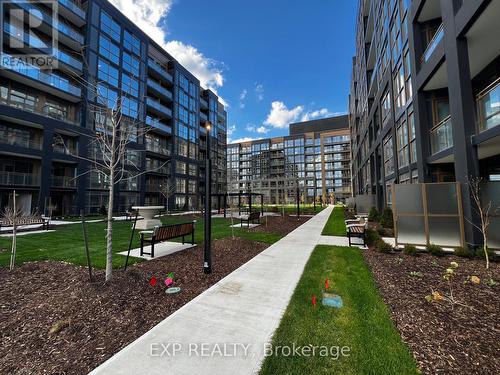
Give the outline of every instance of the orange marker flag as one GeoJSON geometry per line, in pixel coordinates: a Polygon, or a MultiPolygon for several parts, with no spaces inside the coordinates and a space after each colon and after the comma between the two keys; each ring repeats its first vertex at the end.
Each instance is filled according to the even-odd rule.
{"type": "Polygon", "coordinates": [[[328,291],[329,289],[329,282],[328,277],[325,281],[325,291],[328,291]]]}

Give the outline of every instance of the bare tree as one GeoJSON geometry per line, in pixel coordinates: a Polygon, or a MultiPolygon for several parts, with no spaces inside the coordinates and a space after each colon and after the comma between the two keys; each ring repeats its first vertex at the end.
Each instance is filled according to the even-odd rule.
{"type": "Polygon", "coordinates": [[[468,178],[468,183],[470,194],[472,198],[478,215],[480,220],[480,224],[478,225],[470,220],[467,219],[471,224],[481,232],[483,241],[483,250],[486,262],[486,269],[488,269],[490,264],[489,260],[488,245],[488,231],[490,223],[490,216],[493,210],[493,203],[491,200],[487,202],[483,202],[481,191],[481,186],[483,182],[482,178],[470,177],[472,178],[468,178]]]}
{"type": "Polygon", "coordinates": [[[22,209],[16,207],[16,194],[14,190],[13,195],[13,204],[12,208],[6,207],[1,214],[3,221],[12,225],[12,234],[11,253],[9,267],[10,271],[14,269],[17,250],[17,232],[18,228],[22,226],[22,223],[26,223],[35,222],[40,215],[36,214],[38,213],[28,214],[24,213],[22,209]]]}
{"type": "MultiPolygon", "coordinates": [[[[140,104],[132,111],[126,97],[110,93],[99,80],[92,76],[85,78],[76,76],[74,77],[90,95],[86,99],[86,103],[89,117],[94,123],[94,131],[91,135],[82,132],[81,136],[89,138],[89,144],[90,156],[82,156],[74,153],[66,144],[61,136],[56,141],[63,145],[67,152],[78,158],[89,162],[91,166],[87,171],[74,178],[79,178],[86,174],[94,173],[101,176],[107,188],[108,195],[106,242],[106,268],[105,279],[107,283],[112,277],[113,219],[114,197],[115,189],[119,182],[136,179],[147,171],[140,171],[140,167],[135,161],[128,157],[131,143],[144,136],[151,129],[138,119],[141,108],[140,104]]],[[[168,161],[154,169],[158,170],[164,167],[168,161]]],[[[138,103],[144,102],[144,97],[138,103]]]]}
{"type": "Polygon", "coordinates": [[[164,182],[159,184],[158,188],[160,193],[164,198],[166,202],[166,206],[167,216],[169,213],[169,203],[170,199],[173,195],[175,192],[175,186],[172,182],[170,178],[169,178],[164,181],[164,182]]]}

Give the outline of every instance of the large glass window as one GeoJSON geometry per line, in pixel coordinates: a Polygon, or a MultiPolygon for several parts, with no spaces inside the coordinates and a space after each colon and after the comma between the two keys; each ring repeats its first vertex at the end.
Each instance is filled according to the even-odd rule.
{"type": "Polygon", "coordinates": [[[120,60],[120,50],[118,46],[114,43],[107,37],[103,35],[100,35],[99,42],[99,51],[100,55],[106,58],[114,63],[118,65],[120,60]]]}
{"type": "Polygon", "coordinates": [[[397,126],[397,137],[398,159],[398,167],[404,167],[409,165],[409,155],[408,125],[406,120],[404,116],[397,126]]]}
{"type": "Polygon", "coordinates": [[[135,76],[139,78],[140,72],[140,61],[136,58],[124,51],[123,56],[123,64],[122,62],[123,69],[135,76]]]}
{"type": "Polygon", "coordinates": [[[412,111],[408,116],[408,124],[410,143],[410,162],[413,163],[417,162],[417,158],[416,137],[414,115],[412,111]]]}
{"type": "Polygon", "coordinates": [[[101,14],[100,25],[101,29],[114,39],[115,41],[120,42],[120,39],[121,29],[118,23],[113,20],[106,12],[102,11],[101,10],[101,14]]]}
{"type": "Polygon", "coordinates": [[[123,43],[124,47],[125,48],[138,56],[140,56],[140,40],[136,37],[126,30],[124,32],[124,39],[123,43]]]}
{"type": "Polygon", "coordinates": [[[384,152],[384,164],[385,176],[388,176],[394,173],[394,161],[393,142],[392,137],[389,137],[384,140],[383,150],[384,152]]]}
{"type": "Polygon", "coordinates": [[[129,94],[137,98],[139,95],[139,81],[124,73],[122,73],[122,89],[124,92],[129,94]]]}
{"type": "Polygon", "coordinates": [[[111,66],[109,63],[102,59],[99,59],[98,66],[98,79],[109,84],[113,86],[118,87],[118,70],[111,66]]]}
{"type": "Polygon", "coordinates": [[[99,83],[98,86],[98,92],[97,99],[99,103],[113,109],[117,108],[118,93],[116,91],[101,83],[99,83]]]}
{"type": "Polygon", "coordinates": [[[382,97],[382,104],[381,102],[382,110],[382,119],[384,124],[390,118],[391,110],[391,102],[390,91],[386,89],[382,97]]]}
{"type": "Polygon", "coordinates": [[[138,105],[137,101],[126,97],[122,97],[122,105],[121,110],[123,114],[133,118],[137,118],[138,114],[138,105]]]}

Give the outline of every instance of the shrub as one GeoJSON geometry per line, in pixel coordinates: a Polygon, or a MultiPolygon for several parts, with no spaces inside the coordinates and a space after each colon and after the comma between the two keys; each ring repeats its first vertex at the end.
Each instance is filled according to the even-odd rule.
{"type": "Polygon", "coordinates": [[[368,219],[369,222],[378,222],[380,218],[379,212],[378,211],[376,207],[372,206],[369,212],[368,219]]]}
{"type": "Polygon", "coordinates": [[[475,254],[473,250],[468,247],[459,247],[454,250],[454,255],[461,257],[468,258],[473,258],[475,254]]]}
{"type": "Polygon", "coordinates": [[[442,247],[434,244],[428,244],[426,248],[429,253],[435,256],[444,256],[445,254],[445,253],[442,247]]]}
{"type": "Polygon", "coordinates": [[[414,245],[406,244],[403,249],[403,253],[408,254],[406,255],[416,256],[418,255],[418,251],[416,247],[414,245]]]}
{"type": "Polygon", "coordinates": [[[380,235],[374,230],[370,229],[367,229],[365,233],[365,239],[368,246],[375,246],[377,242],[378,241],[382,240],[380,235]]]}
{"type": "Polygon", "coordinates": [[[393,220],[393,213],[391,208],[390,207],[386,207],[383,211],[381,216],[380,219],[380,224],[385,228],[393,229],[394,225],[393,220]]]}
{"type": "Polygon", "coordinates": [[[382,253],[392,253],[394,249],[392,245],[387,243],[381,239],[377,241],[376,246],[377,251],[381,252],[382,253]]]}

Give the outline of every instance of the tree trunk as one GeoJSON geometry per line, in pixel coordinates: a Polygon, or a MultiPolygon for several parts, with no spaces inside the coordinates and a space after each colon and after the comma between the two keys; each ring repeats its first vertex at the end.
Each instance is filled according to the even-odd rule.
{"type": "Polygon", "coordinates": [[[485,255],[486,263],[486,269],[489,269],[489,257],[487,245],[487,239],[486,230],[484,230],[483,233],[483,250],[485,255]]]}
{"type": "Polygon", "coordinates": [[[112,176],[110,179],[110,183],[108,204],[107,227],[106,240],[107,238],[106,255],[106,271],[105,278],[106,282],[110,281],[112,277],[112,250],[113,220],[113,215],[114,193],[114,174],[112,171],[112,176]]]}

